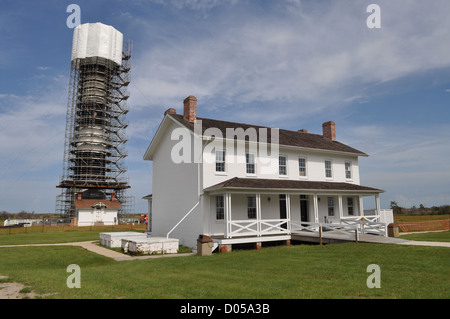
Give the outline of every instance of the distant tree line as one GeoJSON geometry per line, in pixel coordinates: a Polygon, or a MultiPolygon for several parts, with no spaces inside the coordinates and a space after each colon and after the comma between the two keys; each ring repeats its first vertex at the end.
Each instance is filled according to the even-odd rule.
{"type": "Polygon", "coordinates": [[[411,208],[407,208],[399,206],[396,201],[391,201],[390,203],[390,207],[393,211],[393,213],[399,215],[399,214],[408,215],[439,215],[450,214],[450,205],[434,206],[430,207],[426,207],[422,204],[419,205],[419,207],[413,206],[411,208]]]}

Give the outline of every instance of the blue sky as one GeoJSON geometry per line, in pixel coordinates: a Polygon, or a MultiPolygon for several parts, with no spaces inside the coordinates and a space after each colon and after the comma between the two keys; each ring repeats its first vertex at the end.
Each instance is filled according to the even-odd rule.
{"type": "Polygon", "coordinates": [[[393,199],[401,206],[450,204],[450,23],[450,6],[447,0],[421,1],[326,1],[286,0],[275,1],[199,0],[145,0],[127,1],[115,0],[75,1],[48,0],[44,1],[0,0],[0,210],[17,211],[53,212],[62,168],[65,123],[73,30],[66,26],[67,6],[74,2],[81,7],[81,23],[100,22],[114,26],[133,42],[133,54],[127,132],[129,136],[127,162],[132,195],[136,197],[136,212],[146,211],[146,203],[141,198],[151,192],[151,163],[143,161],[142,157],[167,108],[172,107],[181,112],[183,98],[194,94],[198,99],[198,116],[208,117],[296,130],[304,128],[313,133],[321,133],[321,123],[331,120],[336,121],[337,139],[371,155],[360,159],[361,184],[386,190],[381,199],[385,209],[393,199]],[[373,2],[381,7],[381,29],[368,29],[366,7],[373,2]]]}

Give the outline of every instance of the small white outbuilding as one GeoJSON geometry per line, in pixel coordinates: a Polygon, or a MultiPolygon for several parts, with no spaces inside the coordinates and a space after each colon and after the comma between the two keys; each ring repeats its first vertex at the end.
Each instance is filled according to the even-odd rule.
{"type": "Polygon", "coordinates": [[[118,225],[118,211],[121,207],[120,203],[116,200],[96,199],[77,199],[74,201],[75,205],[75,210],[77,221],[78,226],[110,225],[118,225]]]}

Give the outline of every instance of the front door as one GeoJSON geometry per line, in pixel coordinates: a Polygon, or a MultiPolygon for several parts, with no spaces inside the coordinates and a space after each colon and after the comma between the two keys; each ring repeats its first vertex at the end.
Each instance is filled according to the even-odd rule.
{"type": "MultiPolygon", "coordinates": [[[[306,199],[300,199],[300,213],[301,221],[308,222],[308,203],[306,199]]],[[[305,226],[307,225],[302,225],[305,226]]]]}
{"type": "Polygon", "coordinates": [[[103,216],[104,210],[102,209],[97,208],[96,210],[95,208],[94,219],[94,225],[97,224],[102,223],[103,221],[103,216]]]}
{"type": "MultiPolygon", "coordinates": [[[[280,215],[280,219],[285,219],[287,218],[286,201],[286,195],[284,194],[280,194],[279,197],[280,215]]],[[[285,223],[280,226],[285,229],[287,228],[287,223],[285,223]]]]}

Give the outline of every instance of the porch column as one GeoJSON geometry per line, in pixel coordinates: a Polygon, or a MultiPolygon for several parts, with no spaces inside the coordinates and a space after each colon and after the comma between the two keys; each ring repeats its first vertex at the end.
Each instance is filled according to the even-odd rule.
{"type": "Polygon", "coordinates": [[[376,215],[378,215],[379,217],[380,213],[380,203],[379,194],[377,194],[375,195],[376,209],[376,215]]]}
{"type": "Polygon", "coordinates": [[[339,218],[339,219],[340,224],[343,217],[343,210],[342,195],[339,195],[338,198],[338,202],[339,218]]]}
{"type": "Polygon", "coordinates": [[[230,225],[229,223],[231,219],[231,197],[229,193],[226,193],[224,196],[224,208],[225,226],[225,230],[224,237],[226,238],[230,238],[230,225]]]}
{"type": "Polygon", "coordinates": [[[260,194],[256,194],[256,210],[257,228],[257,236],[261,236],[261,199],[260,194]]]}
{"type": "Polygon", "coordinates": [[[363,200],[363,196],[359,196],[359,214],[360,216],[364,216],[363,200]]]}
{"type": "Polygon", "coordinates": [[[286,211],[287,225],[287,229],[290,233],[290,222],[291,218],[290,209],[290,195],[288,194],[286,194],[286,211]]]}
{"type": "Polygon", "coordinates": [[[313,200],[314,216],[314,222],[317,223],[319,222],[318,209],[318,198],[317,194],[314,194],[313,196],[313,200]]]}

